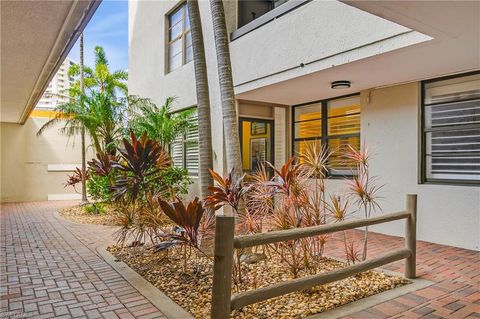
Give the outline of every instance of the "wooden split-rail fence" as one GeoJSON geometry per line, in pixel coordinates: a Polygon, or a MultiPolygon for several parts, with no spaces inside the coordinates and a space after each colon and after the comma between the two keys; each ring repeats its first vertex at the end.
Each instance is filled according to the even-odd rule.
{"type": "Polygon", "coordinates": [[[334,282],[405,258],[405,278],[416,278],[416,231],[417,195],[409,194],[406,201],[406,210],[402,211],[364,219],[345,221],[332,224],[254,234],[250,235],[234,236],[235,216],[216,215],[216,225],[214,255],[214,266],[212,296],[211,318],[218,319],[229,319],[231,311],[252,304],[293,292],[308,289],[315,286],[334,282]],[[233,258],[234,249],[244,249],[250,247],[315,236],[366,226],[384,223],[401,219],[405,219],[405,247],[385,254],[370,260],[366,260],[343,268],[328,272],[299,278],[236,294],[231,296],[233,258]]]}

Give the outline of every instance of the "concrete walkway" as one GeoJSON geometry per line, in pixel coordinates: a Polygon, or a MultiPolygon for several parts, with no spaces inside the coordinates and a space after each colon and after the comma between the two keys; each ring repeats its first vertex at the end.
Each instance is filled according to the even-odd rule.
{"type": "MultiPolygon", "coordinates": [[[[0,287],[1,317],[70,318],[167,318],[154,306],[99,256],[95,249],[99,245],[111,242],[112,227],[75,224],[56,217],[55,211],[62,207],[74,204],[70,202],[33,202],[27,203],[2,204],[0,218],[1,229],[0,270],[1,274],[0,287]]],[[[433,285],[379,304],[351,315],[345,318],[480,318],[480,253],[472,251],[418,241],[418,276],[433,281],[433,285]]],[[[369,257],[404,246],[401,238],[371,233],[369,244],[369,257]]],[[[326,247],[327,254],[342,258],[342,242],[332,237],[326,247]]],[[[390,270],[403,272],[403,262],[398,262],[387,266],[390,270]]]]}

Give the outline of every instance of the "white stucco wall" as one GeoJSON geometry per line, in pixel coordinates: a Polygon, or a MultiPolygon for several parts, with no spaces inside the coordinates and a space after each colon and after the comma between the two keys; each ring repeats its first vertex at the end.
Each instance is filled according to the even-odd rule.
{"type": "MultiPolygon", "coordinates": [[[[166,44],[166,14],[180,2],[174,1],[129,1],[129,93],[152,99],[156,104],[162,104],[167,97],[173,96],[177,98],[173,110],[179,110],[196,105],[196,94],[193,61],[166,74],[165,64],[166,44]]],[[[223,172],[224,166],[224,151],[223,126],[215,51],[209,2],[205,1],[199,1],[199,5],[203,28],[210,92],[214,170],[223,172]]],[[[236,5],[234,1],[226,2],[225,12],[226,11],[228,29],[232,30],[236,22],[236,5]]],[[[199,194],[199,187],[198,178],[194,178],[194,183],[191,188],[191,194],[199,194]]]]}
{"type": "MultiPolygon", "coordinates": [[[[370,167],[373,175],[378,176],[380,184],[385,184],[379,195],[383,197],[380,202],[384,213],[402,210],[405,208],[405,195],[409,193],[418,194],[418,210],[417,239],[426,241],[465,248],[478,250],[480,246],[480,187],[472,186],[461,186],[430,184],[419,184],[419,112],[420,108],[419,83],[408,84],[361,92],[362,107],[361,114],[361,139],[373,154],[370,167]]],[[[404,221],[397,221],[372,227],[372,230],[387,234],[404,236],[404,221]]],[[[327,183],[327,191],[331,193],[339,192],[345,193],[344,181],[332,180],[327,183]]]]}
{"type": "MultiPolygon", "coordinates": [[[[387,88],[361,92],[362,101],[361,130],[362,139],[375,153],[371,164],[372,172],[386,185],[382,190],[383,199],[381,203],[384,212],[398,211],[405,208],[405,194],[418,193],[418,239],[472,249],[480,249],[480,187],[418,184],[419,97],[418,82],[387,88]]],[[[253,80],[255,85],[238,87],[235,92],[248,89],[331,67],[331,57],[338,57],[334,65],[346,63],[415,43],[428,40],[416,32],[340,3],[332,1],[313,1],[234,41],[230,44],[235,84],[253,80]],[[284,73],[279,79],[276,75],[259,80],[259,78],[314,59],[321,59],[317,67],[284,73]]],[[[165,14],[178,3],[174,1],[129,1],[129,74],[129,93],[151,98],[155,103],[162,103],[167,96],[178,96],[176,110],[196,104],[193,63],[183,66],[169,74],[165,74],[165,14]]],[[[212,128],[214,155],[214,170],[224,171],[224,143],[216,61],[209,5],[207,1],[199,1],[205,41],[212,113],[212,128]]],[[[376,226],[373,230],[394,235],[403,235],[404,225],[402,221],[376,226]]],[[[344,192],[344,182],[330,179],[326,188],[331,194],[344,192]]],[[[230,30],[234,24],[234,1],[227,2],[230,30]]],[[[289,144],[290,130],[288,125],[286,139],[289,144]]],[[[297,94],[293,88],[290,94],[297,94]]]]}
{"type": "MultiPolygon", "coordinates": [[[[35,136],[38,130],[49,118],[30,118],[23,125],[11,123],[0,123],[0,130],[1,147],[0,174],[1,185],[0,189],[1,202],[34,201],[54,199],[74,199],[80,196],[72,187],[65,188],[64,185],[68,178],[73,172],[72,168],[81,166],[80,136],[69,137],[59,134],[58,129],[64,126],[60,124],[47,130],[40,136],[35,136]]],[[[88,160],[94,157],[94,152],[90,149],[86,152],[88,160]]],[[[81,193],[81,184],[76,189],[81,193]]]]}
{"type": "Polygon", "coordinates": [[[249,90],[358,60],[393,50],[430,39],[430,38],[400,25],[337,1],[317,1],[309,2],[290,12],[231,42],[232,67],[235,76],[234,81],[237,93],[242,93],[249,90]],[[303,63],[304,67],[299,66],[303,63]]]}

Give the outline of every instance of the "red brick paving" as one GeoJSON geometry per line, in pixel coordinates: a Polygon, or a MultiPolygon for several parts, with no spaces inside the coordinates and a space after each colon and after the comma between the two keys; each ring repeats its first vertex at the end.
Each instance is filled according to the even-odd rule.
{"type": "MultiPolygon", "coordinates": [[[[417,276],[435,283],[426,288],[404,295],[351,315],[344,318],[462,318],[480,318],[480,252],[425,242],[417,240],[417,276]]],[[[403,238],[374,233],[370,233],[368,257],[371,258],[377,255],[404,247],[403,238]]],[[[325,251],[327,255],[343,258],[342,244],[339,235],[334,235],[327,243],[325,251]]],[[[383,268],[393,271],[404,273],[403,260],[388,265],[383,268]]],[[[356,231],[356,237],[360,242],[364,232],[356,231]]]]}
{"type": "MultiPolygon", "coordinates": [[[[167,318],[104,261],[95,250],[99,243],[111,242],[111,235],[114,229],[110,227],[75,224],[56,218],[53,211],[72,203],[60,202],[33,202],[29,203],[1,204],[0,294],[1,316],[5,317],[4,313],[27,313],[36,318],[167,318]]],[[[435,282],[432,286],[404,295],[351,315],[346,318],[480,318],[480,252],[418,241],[417,246],[417,276],[435,282]]],[[[404,246],[403,238],[371,233],[369,241],[369,258],[404,246]]],[[[343,243],[335,235],[327,242],[326,255],[343,258],[343,243]]],[[[403,273],[403,261],[387,265],[386,269],[403,273]]],[[[359,240],[362,234],[358,231],[359,240]]]]}
{"type": "Polygon", "coordinates": [[[162,312],[155,307],[97,254],[95,248],[99,244],[111,241],[112,227],[75,224],[56,218],[54,212],[58,209],[72,203],[60,202],[31,202],[23,203],[2,204],[0,217],[1,231],[0,260],[0,317],[5,318],[31,317],[36,318],[166,318],[162,312]]]}

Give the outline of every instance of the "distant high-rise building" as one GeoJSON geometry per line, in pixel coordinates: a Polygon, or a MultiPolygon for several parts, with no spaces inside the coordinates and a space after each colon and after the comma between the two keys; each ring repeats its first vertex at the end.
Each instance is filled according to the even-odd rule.
{"type": "Polygon", "coordinates": [[[74,79],[68,76],[68,71],[71,65],[75,65],[75,62],[68,58],[66,58],[55,75],[50,82],[48,86],[43,95],[36,105],[36,109],[54,109],[58,105],[68,102],[69,97],[68,93],[68,89],[73,85],[74,79]]]}

